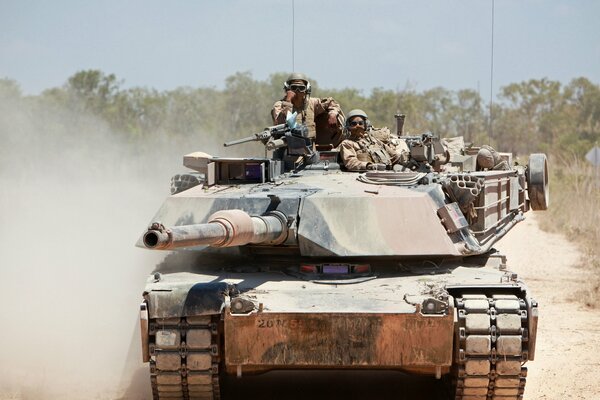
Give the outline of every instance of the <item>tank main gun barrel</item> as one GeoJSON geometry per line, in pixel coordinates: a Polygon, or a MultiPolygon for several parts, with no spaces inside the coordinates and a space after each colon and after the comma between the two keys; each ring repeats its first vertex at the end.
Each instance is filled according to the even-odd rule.
{"type": "Polygon", "coordinates": [[[226,210],[214,213],[208,218],[208,223],[177,226],[166,228],[159,222],[155,222],[150,225],[147,232],[143,236],[143,243],[146,248],[168,250],[176,248],[204,245],[216,247],[228,247],[259,243],[277,245],[282,243],[287,239],[288,233],[287,219],[286,215],[278,211],[273,211],[261,216],[251,216],[242,210],[226,210]]]}

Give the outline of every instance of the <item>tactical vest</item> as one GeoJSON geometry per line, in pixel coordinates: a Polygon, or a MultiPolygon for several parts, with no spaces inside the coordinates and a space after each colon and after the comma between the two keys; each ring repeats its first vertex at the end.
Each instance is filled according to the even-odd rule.
{"type": "Polygon", "coordinates": [[[389,165],[393,164],[391,158],[385,147],[385,144],[368,133],[356,141],[359,145],[360,149],[356,151],[357,159],[364,162],[379,163],[389,165]]]}

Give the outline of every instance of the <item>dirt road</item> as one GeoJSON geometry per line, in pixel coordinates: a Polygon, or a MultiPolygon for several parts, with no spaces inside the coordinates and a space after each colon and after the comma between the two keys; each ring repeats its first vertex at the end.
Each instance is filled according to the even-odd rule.
{"type": "Polygon", "coordinates": [[[584,268],[579,267],[580,256],[576,248],[562,236],[539,231],[535,218],[530,213],[525,221],[517,225],[497,247],[508,256],[509,268],[519,274],[528,285],[540,306],[540,318],[535,361],[530,364],[525,397],[531,399],[600,399],[600,309],[591,310],[584,307],[579,300],[592,274],[584,268]]]}

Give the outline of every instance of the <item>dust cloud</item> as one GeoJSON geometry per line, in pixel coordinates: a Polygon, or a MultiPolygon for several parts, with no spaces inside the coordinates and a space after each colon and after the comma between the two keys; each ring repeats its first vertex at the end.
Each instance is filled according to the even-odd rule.
{"type": "Polygon", "coordinates": [[[103,121],[83,113],[29,103],[21,99],[0,98],[0,342],[3,348],[0,357],[0,399],[134,399],[149,398],[146,365],[142,364],[139,346],[138,309],[146,277],[165,254],[134,248],[136,241],[169,191],[169,176],[184,170],[180,156],[194,150],[219,150],[202,147],[202,137],[192,137],[187,144],[156,135],[151,139],[131,142],[117,132],[112,132],[103,121]]]}

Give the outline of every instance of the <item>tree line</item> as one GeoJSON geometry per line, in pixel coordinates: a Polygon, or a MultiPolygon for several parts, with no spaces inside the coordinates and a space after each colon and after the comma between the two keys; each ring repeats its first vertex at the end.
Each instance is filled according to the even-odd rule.
{"type": "MultiPolygon", "coordinates": [[[[376,88],[366,95],[356,88],[332,89],[321,88],[316,80],[311,80],[314,97],[334,97],[346,112],[354,108],[364,108],[375,126],[395,127],[394,113],[407,114],[405,130],[414,135],[429,131],[441,136],[464,136],[467,142],[489,143],[501,150],[524,155],[540,151],[552,154],[570,154],[580,157],[600,140],[600,86],[581,76],[566,84],[546,79],[534,79],[502,87],[492,107],[473,89],[453,91],[441,87],[420,91],[409,87],[395,90],[376,88]]],[[[31,105],[42,105],[48,110],[67,109],[97,116],[106,122],[111,129],[134,143],[156,135],[179,138],[196,136],[205,140],[219,142],[247,136],[271,124],[270,112],[273,102],[283,95],[282,85],[288,73],[274,73],[265,80],[255,80],[249,72],[240,72],[226,78],[224,88],[204,87],[180,87],[173,90],[161,91],[144,87],[124,88],[123,83],[115,75],[96,70],[84,70],[71,75],[63,86],[48,89],[35,96],[24,96],[17,82],[9,79],[0,79],[0,100],[16,101],[31,105]]]]}

